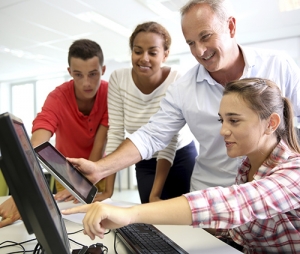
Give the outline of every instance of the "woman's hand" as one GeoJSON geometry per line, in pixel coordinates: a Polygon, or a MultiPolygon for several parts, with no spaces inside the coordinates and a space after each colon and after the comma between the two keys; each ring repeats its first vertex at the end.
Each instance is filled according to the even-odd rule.
{"type": "Polygon", "coordinates": [[[112,229],[122,227],[126,225],[130,224],[131,219],[130,218],[130,208],[118,207],[106,204],[99,202],[94,203],[73,208],[69,209],[60,211],[65,215],[77,213],[86,213],[86,214],[83,220],[84,234],[88,235],[93,241],[97,235],[101,240],[108,229],[112,229]]]}

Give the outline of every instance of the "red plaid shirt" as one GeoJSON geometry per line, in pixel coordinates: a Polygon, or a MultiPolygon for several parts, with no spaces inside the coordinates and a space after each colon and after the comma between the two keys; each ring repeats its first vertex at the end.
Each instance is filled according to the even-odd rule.
{"type": "Polygon", "coordinates": [[[284,142],[280,142],[273,151],[271,155],[272,160],[264,163],[255,175],[253,181],[247,183],[247,176],[250,166],[248,158],[246,158],[239,169],[236,179],[236,185],[227,188],[219,187],[214,187],[199,191],[192,192],[185,195],[188,200],[192,212],[193,224],[194,227],[210,228],[217,228],[217,235],[228,235],[237,243],[244,247],[244,253],[300,253],[300,155],[294,153],[288,148],[284,142]]]}

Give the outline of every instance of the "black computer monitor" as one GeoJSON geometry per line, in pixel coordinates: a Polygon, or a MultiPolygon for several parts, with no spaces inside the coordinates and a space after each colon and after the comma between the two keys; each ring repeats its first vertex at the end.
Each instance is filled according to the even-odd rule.
{"type": "Polygon", "coordinates": [[[21,120],[8,113],[0,114],[0,167],[13,197],[26,228],[29,234],[34,233],[39,243],[47,254],[71,253],[70,245],[63,219],[47,183],[46,179],[32,147],[24,126],[21,120]]]}

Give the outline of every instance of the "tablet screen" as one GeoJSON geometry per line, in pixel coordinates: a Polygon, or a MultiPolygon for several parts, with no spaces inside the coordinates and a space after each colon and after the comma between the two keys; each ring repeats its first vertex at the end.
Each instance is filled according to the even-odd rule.
{"type": "Polygon", "coordinates": [[[85,203],[89,203],[93,200],[95,193],[95,188],[97,193],[97,188],[86,178],[69,162],[66,159],[57,149],[48,142],[46,142],[34,148],[40,160],[47,170],[52,174],[53,174],[56,179],[66,188],[70,191],[74,191],[76,193],[72,193],[82,202],[81,198],[85,203]],[[80,195],[78,197],[75,195],[80,195]]]}

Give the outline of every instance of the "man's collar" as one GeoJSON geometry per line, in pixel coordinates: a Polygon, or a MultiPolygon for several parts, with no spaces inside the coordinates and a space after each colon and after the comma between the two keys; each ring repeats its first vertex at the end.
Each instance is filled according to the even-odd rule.
{"type": "Polygon", "coordinates": [[[201,82],[205,81],[203,80],[207,81],[207,83],[211,85],[215,85],[217,82],[213,79],[209,73],[204,67],[203,65],[199,64],[196,81],[198,82],[196,83],[201,82]]]}

